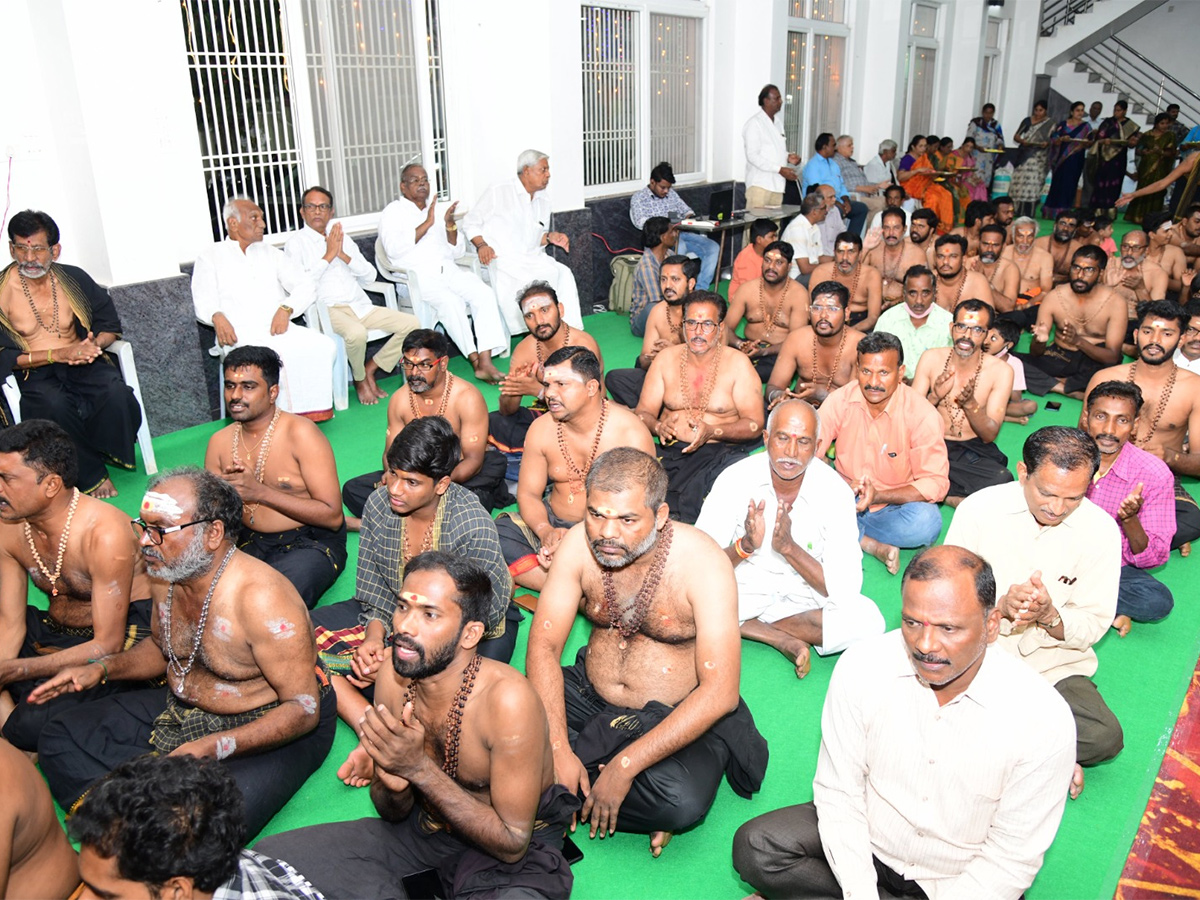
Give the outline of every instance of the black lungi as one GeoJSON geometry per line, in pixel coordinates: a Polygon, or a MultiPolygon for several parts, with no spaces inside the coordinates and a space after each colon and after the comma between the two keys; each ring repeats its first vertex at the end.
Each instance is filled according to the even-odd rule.
{"type": "Polygon", "coordinates": [[[1008,457],[993,443],[984,442],[978,436],[965,440],[945,440],[949,459],[949,477],[950,485],[947,497],[966,497],[984,488],[1010,482],[1015,479],[1008,467],[1008,457]]]}
{"type": "Polygon", "coordinates": [[[1200,539],[1200,507],[1182,483],[1180,476],[1176,475],[1174,481],[1174,488],[1177,529],[1171,543],[1171,550],[1180,548],[1184,544],[1200,539]]]}
{"type": "Polygon", "coordinates": [[[705,444],[688,454],[682,452],[689,442],[678,440],[670,444],[660,444],[657,454],[669,478],[667,497],[671,518],[693,525],[698,517],[704,501],[716,479],[724,469],[748,455],[756,446],[755,442],[734,443],[723,441],[715,441],[705,444]]]}
{"type": "Polygon", "coordinates": [[[605,385],[610,395],[614,401],[631,409],[635,409],[639,403],[647,372],[647,369],[635,368],[610,370],[605,376],[605,385]]]}
{"type": "Polygon", "coordinates": [[[1026,366],[1027,389],[1032,393],[1042,396],[1050,392],[1057,380],[1064,379],[1063,389],[1065,393],[1083,392],[1092,376],[1105,367],[1079,350],[1066,350],[1052,344],[1039,356],[1028,353],[1014,353],[1026,366]],[[1038,378],[1039,373],[1052,379],[1038,378]]]}
{"type": "Polygon", "coordinates": [[[238,542],[239,549],[256,559],[263,561],[282,574],[295,586],[307,608],[312,609],[321,597],[336,581],[347,561],[346,528],[344,523],[338,532],[307,525],[277,533],[265,533],[257,532],[243,526],[238,542]]]}
{"type": "MultiPolygon", "coordinates": [[[[517,512],[506,512],[497,516],[495,521],[503,555],[510,572],[515,577],[538,566],[537,554],[541,547],[541,542],[517,512]]],[[[550,524],[555,528],[568,529],[579,523],[565,520],[557,516],[551,508],[548,498],[543,498],[543,504],[550,524]]]]}

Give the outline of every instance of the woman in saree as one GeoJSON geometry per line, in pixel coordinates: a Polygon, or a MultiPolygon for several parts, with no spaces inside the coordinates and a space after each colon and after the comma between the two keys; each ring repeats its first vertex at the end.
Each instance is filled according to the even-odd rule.
{"type": "Polygon", "coordinates": [[[938,217],[939,222],[938,229],[939,233],[946,233],[953,228],[954,213],[950,193],[940,184],[935,183],[933,179],[938,174],[926,150],[926,136],[917,134],[910,142],[907,152],[900,161],[897,178],[909,196],[920,200],[924,206],[931,209],[938,217]]]}
{"type": "Polygon", "coordinates": [[[967,204],[974,200],[988,201],[989,197],[988,187],[983,176],[983,157],[988,155],[980,151],[974,138],[967,136],[959,147],[954,150],[947,158],[947,168],[957,172],[955,187],[960,207],[965,210],[967,204]]]}
{"type": "Polygon", "coordinates": [[[976,149],[976,168],[978,179],[983,186],[984,196],[972,198],[989,200],[993,173],[993,167],[998,154],[985,152],[989,150],[1005,150],[1005,142],[1003,132],[999,122],[995,118],[995,105],[989,102],[982,107],[980,116],[971,120],[966,135],[975,141],[976,149]]]}
{"type": "Polygon", "coordinates": [[[1047,114],[1047,105],[1045,101],[1039,101],[1034,104],[1032,114],[1021,122],[1014,139],[1019,148],[1019,154],[1010,184],[1009,195],[1014,201],[1017,216],[1035,217],[1036,206],[1041,196],[1047,170],[1049,141],[1053,125],[1047,114]]]}
{"type": "Polygon", "coordinates": [[[1114,115],[1103,122],[1095,133],[1098,160],[1091,206],[1096,211],[1115,217],[1116,203],[1126,174],[1128,162],[1128,149],[1136,145],[1139,128],[1127,115],[1127,103],[1119,99],[1114,105],[1114,115]]]}
{"type": "Polygon", "coordinates": [[[1052,171],[1050,190],[1042,210],[1042,218],[1054,220],[1060,211],[1076,208],[1075,201],[1085,159],[1085,151],[1090,145],[1090,126],[1084,117],[1084,104],[1080,100],[1071,105],[1069,117],[1058,125],[1051,134],[1048,160],[1052,171]]]}
{"type": "MultiPolygon", "coordinates": [[[[1172,119],[1163,112],[1156,117],[1153,130],[1141,137],[1136,148],[1138,184],[1139,190],[1165,177],[1171,170],[1176,154],[1176,136],[1171,129],[1172,119]]],[[[1162,209],[1165,191],[1157,191],[1141,196],[1128,206],[1125,213],[1126,222],[1140,223],[1146,214],[1162,209]]]]}

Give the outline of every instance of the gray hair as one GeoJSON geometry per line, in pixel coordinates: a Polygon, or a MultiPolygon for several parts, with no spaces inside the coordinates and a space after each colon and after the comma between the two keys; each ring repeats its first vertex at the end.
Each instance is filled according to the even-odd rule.
{"type": "Polygon", "coordinates": [[[818,410],[807,401],[801,398],[788,398],[774,407],[769,414],[766,422],[765,433],[769,434],[773,433],[773,426],[777,415],[781,409],[792,404],[801,404],[806,407],[812,413],[815,423],[815,429],[814,440],[819,443],[821,434],[821,420],[818,410]]]}
{"type": "Polygon", "coordinates": [[[881,141],[878,148],[878,151],[881,155],[883,152],[894,151],[898,149],[897,141],[886,139],[881,141]]]}
{"type": "Polygon", "coordinates": [[[256,202],[247,196],[239,195],[228,198],[222,209],[222,221],[227,223],[230,218],[236,218],[239,222],[243,219],[241,213],[237,206],[239,202],[255,203],[256,202]]]}
{"type": "Polygon", "coordinates": [[[845,143],[852,142],[854,139],[852,135],[844,134],[837,137],[836,142],[837,145],[841,145],[845,143]]]}
{"type": "Polygon", "coordinates": [[[1012,224],[1014,231],[1019,227],[1031,225],[1035,228],[1035,234],[1040,224],[1034,219],[1028,216],[1022,216],[1015,219],[1012,224]]]}
{"type": "Polygon", "coordinates": [[[542,159],[548,159],[548,154],[534,149],[527,149],[518,156],[517,165],[517,174],[520,175],[525,169],[537,165],[542,159]]]}

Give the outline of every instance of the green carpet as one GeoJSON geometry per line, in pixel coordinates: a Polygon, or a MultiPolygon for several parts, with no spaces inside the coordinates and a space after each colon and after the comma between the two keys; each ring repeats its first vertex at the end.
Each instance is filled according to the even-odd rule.
{"type": "MultiPolygon", "coordinates": [[[[1160,625],[1137,625],[1124,641],[1110,631],[1097,648],[1101,663],[1095,682],[1125,728],[1125,749],[1114,761],[1088,771],[1084,795],[1069,804],[1056,840],[1028,897],[1032,900],[1111,897],[1162,758],[1200,647],[1200,608],[1186,584],[1187,575],[1197,576],[1196,562],[1175,555],[1157,575],[1174,590],[1178,606],[1160,625]]],[[[590,841],[582,833],[575,839],[586,857],[574,867],[576,898],[737,898],[751,892],[731,868],[730,849],[733,832],[747,819],[781,806],[811,800],[823,698],[836,658],[814,657],[811,675],[797,682],[791,665],[776,650],[743,641],[742,693],[770,745],[771,761],[763,788],[751,801],[739,798],[723,782],[708,818],[692,832],[676,836],[660,860],[650,858],[646,836],[619,834],[603,841],[590,841]]],[[[328,761],[269,825],[264,835],[315,823],[374,815],[366,791],[343,787],[333,773],[356,743],[351,729],[341,723],[328,761]]],[[[351,407],[320,427],[333,443],[342,480],[380,466],[386,406],[361,407],[351,394],[351,407]]],[[[628,365],[641,347],[620,315],[589,316],[586,326],[602,345],[610,367],[628,365]]],[[[160,467],[202,463],[207,438],[219,427],[213,422],[154,440],[160,467]]],[[[998,443],[1015,467],[1024,438],[1038,426],[1077,423],[1080,403],[1066,398],[1059,412],[1040,410],[1029,426],[1005,424],[998,443]]],[[[864,592],[879,604],[891,629],[898,626],[900,581],[870,556],[864,560],[864,592]]],[[[115,474],[120,507],[135,515],[146,479],[140,472],[115,474]]],[[[325,596],[328,603],[353,596],[352,567],[325,596]]],[[[589,626],[578,620],[565,653],[568,659],[585,641],[589,626]]],[[[523,669],[527,618],[513,663],[523,669]]],[[[451,366],[456,375],[470,377],[466,361],[456,357],[451,366]]],[[[491,408],[499,397],[495,388],[482,386],[491,408]]],[[[350,535],[350,560],[356,559],[357,535],[350,535]]],[[[391,377],[381,383],[390,392],[400,381],[391,377]]],[[[913,552],[902,551],[902,565],[913,552]]]]}

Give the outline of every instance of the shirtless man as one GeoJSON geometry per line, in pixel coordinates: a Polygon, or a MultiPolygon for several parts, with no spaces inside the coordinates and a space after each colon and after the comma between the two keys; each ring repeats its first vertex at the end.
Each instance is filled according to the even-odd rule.
{"type": "Polygon", "coordinates": [[[994,310],[982,300],[970,299],[961,302],[956,309],[951,328],[953,347],[928,349],[919,359],[913,381],[913,389],[935,406],[942,420],[949,461],[950,486],[944,502],[954,508],[967,496],[983,488],[1012,481],[1014,475],[1007,469],[1008,459],[994,444],[1005,418],[1013,382],[1013,370],[1007,363],[985,352],[983,344],[994,323],[994,310]]]}
{"type": "Polygon", "coordinates": [[[1015,215],[1015,204],[1011,197],[1007,196],[1002,196],[992,201],[995,211],[995,224],[1002,226],[1006,231],[1006,235],[1010,243],[1012,239],[1012,232],[1011,227],[1014,221],[1015,215]]]}
{"type": "Polygon", "coordinates": [[[587,478],[587,516],[565,536],[540,599],[528,646],[527,673],[548,714],[556,780],[586,797],[581,815],[592,837],[623,831],[650,834],[650,852],[657,857],[673,833],[693,826],[709,809],[724,770],[745,767],[744,775],[730,786],[747,798],[761,786],[766,747],[745,704],[739,701],[740,655],[736,586],[732,565],[713,539],[695,528],[668,520],[666,471],[651,457],[631,448],[617,448],[598,457],[587,478]],[[580,611],[593,625],[587,647],[580,650],[573,667],[559,668],[565,642],[580,611]],[[734,761],[730,736],[747,752],[734,761]]]}
{"type": "Polygon", "coordinates": [[[817,284],[831,280],[846,286],[851,294],[847,314],[847,323],[850,327],[865,333],[873,329],[882,310],[882,279],[880,271],[869,265],[862,258],[863,241],[857,234],[847,231],[837,235],[834,246],[834,262],[820,264],[814,271],[810,283],[817,284]]]}
{"type": "Polygon", "coordinates": [[[663,350],[652,363],[635,413],[660,442],[659,455],[671,481],[666,495],[672,511],[682,521],[693,523],[713,482],[724,468],[748,454],[761,435],[764,419],[761,381],[747,355],[725,348],[724,321],[727,308],[724,298],[711,292],[695,291],[683,302],[685,344],[663,350]]]}
{"type": "Polygon", "coordinates": [[[747,282],[739,288],[729,305],[728,321],[725,332],[729,345],[737,348],[751,359],[761,380],[769,377],[781,346],[790,331],[806,326],[809,320],[809,292],[803,285],[788,277],[793,254],[792,245],[782,241],[775,241],[767,246],[763,254],[761,277],[747,282]],[[745,320],[744,338],[738,338],[737,327],[745,320]]]}
{"type": "Polygon", "coordinates": [[[280,360],[276,352],[267,347],[243,346],[231,351],[224,360],[226,406],[235,423],[220,430],[209,439],[204,468],[233,485],[245,504],[242,534],[230,534],[242,551],[280,571],[294,586],[310,610],[343,571],[347,560],[346,533],[334,453],[328,440],[312,421],[278,408],[280,360]]]}
{"type": "Polygon", "coordinates": [[[36,769],[22,753],[6,742],[0,740],[0,790],[5,798],[0,807],[0,898],[44,898],[48,900],[67,900],[80,884],[76,855],[59,823],[49,791],[36,769]]]}
{"type": "Polygon", "coordinates": [[[995,208],[990,202],[982,200],[973,200],[968,203],[964,213],[964,224],[951,230],[951,234],[964,237],[967,241],[966,258],[976,257],[980,255],[980,239],[981,229],[985,226],[995,224],[995,208]]]}
{"type": "Polygon", "coordinates": [[[766,401],[770,410],[787,398],[806,399],[815,406],[820,404],[830,391],[847,383],[854,378],[857,345],[864,333],[846,327],[846,313],[849,300],[849,289],[839,282],[825,280],[814,287],[810,312],[812,325],[790,332],[782,347],[766,388],[766,401]]]}
{"type": "Polygon", "coordinates": [[[1006,235],[1005,229],[996,223],[981,227],[979,237],[979,255],[968,259],[967,264],[970,269],[984,276],[991,290],[991,299],[986,298],[998,313],[1010,312],[1016,307],[1019,290],[1020,274],[1015,264],[1002,256],[1005,247],[1006,235]]]}
{"type": "Polygon", "coordinates": [[[951,314],[961,300],[970,299],[980,299],[990,303],[991,291],[987,278],[979,272],[969,270],[965,264],[967,245],[966,237],[947,233],[937,238],[934,249],[936,263],[934,268],[937,273],[936,303],[951,314]]]}
{"type": "Polygon", "coordinates": [[[1183,288],[1183,276],[1188,270],[1186,257],[1181,248],[1170,242],[1172,223],[1170,214],[1165,211],[1147,214],[1143,219],[1142,228],[1149,240],[1149,248],[1146,254],[1146,260],[1158,264],[1168,274],[1168,292],[1178,295],[1183,288]]]}
{"type": "MultiPolygon", "coordinates": [[[[1170,241],[1184,252],[1190,268],[1196,268],[1196,262],[1200,255],[1200,202],[1193,202],[1185,210],[1180,221],[1175,224],[1171,232],[1170,241]]],[[[1200,153],[1194,155],[1200,158],[1200,153]]]]}
{"type": "MultiPolygon", "coordinates": [[[[1200,476],[1200,447],[1188,441],[1189,435],[1200,435],[1200,376],[1176,365],[1173,356],[1189,324],[1188,312],[1174,303],[1162,301],[1141,306],[1135,338],[1139,354],[1134,362],[1103,369],[1093,375],[1087,387],[1088,394],[1097,384],[1107,381],[1129,381],[1138,385],[1144,397],[1144,405],[1130,442],[1160,457],[1175,474],[1176,530],[1170,549],[1176,549],[1200,537],[1200,512],[1195,501],[1180,482],[1179,475],[1200,476]]],[[[1081,415],[1081,425],[1086,423],[1081,415]]]]}
{"type": "Polygon", "coordinates": [[[1160,265],[1148,259],[1149,245],[1149,236],[1145,231],[1131,230],[1122,238],[1119,257],[1110,257],[1104,271],[1104,282],[1125,301],[1128,320],[1128,328],[1123,348],[1124,355],[1136,356],[1136,348],[1133,344],[1133,335],[1138,317],[1137,309],[1140,304],[1154,300],[1166,300],[1170,277],[1160,265]]]}
{"type": "Polygon", "coordinates": [[[30,419],[0,431],[0,719],[5,739],[24,751],[36,752],[39,733],[51,717],[70,706],[115,692],[115,686],[65,698],[47,706],[32,706],[24,701],[39,683],[68,667],[121,650],[150,631],[149,582],[125,514],[113,506],[82,494],[76,487],[77,465],[74,444],[63,429],[48,420],[30,419]],[[29,579],[49,597],[48,613],[27,603],[29,579]]]}
{"type": "Polygon", "coordinates": [[[1093,245],[1086,245],[1074,253],[1071,263],[1071,281],[1053,289],[1040,305],[1029,354],[1023,358],[1027,365],[1027,377],[1030,367],[1053,379],[1052,385],[1044,378],[1035,383],[1030,379],[1030,390],[1040,395],[1051,392],[1082,398],[1084,388],[1096,371],[1120,362],[1122,340],[1125,334],[1127,317],[1124,300],[1110,288],[1099,282],[1107,261],[1107,253],[1093,245]],[[1055,328],[1054,343],[1049,345],[1051,326],[1055,328]]]}
{"type": "Polygon", "coordinates": [[[1079,222],[1078,214],[1072,210],[1061,210],[1056,217],[1052,234],[1040,237],[1035,240],[1035,246],[1050,254],[1053,266],[1053,281],[1055,286],[1070,282],[1073,277],[1070,271],[1075,252],[1084,244],[1075,238],[1079,222]]]}
{"type": "MultiPolygon", "coordinates": [[[[504,454],[488,450],[488,411],[486,402],[478,388],[469,380],[458,378],[448,371],[449,344],[445,335],[431,329],[417,329],[406,335],[402,349],[401,364],[405,373],[405,385],[391,395],[387,409],[387,428],[383,457],[385,469],[387,451],[395,437],[409,422],[425,416],[440,415],[449,422],[462,443],[462,459],[452,473],[452,480],[473,492],[487,511],[493,507],[497,488],[502,486],[507,466],[504,454]]],[[[342,488],[342,500],[354,518],[348,520],[348,530],[360,530],[362,511],[368,498],[382,483],[385,471],[381,469],[349,480],[342,488]]]]}
{"type": "Polygon", "coordinates": [[[152,584],[152,634],[128,650],[64,670],[29,695],[33,703],[105,682],[165,678],[166,687],[123,693],[65,711],[48,723],[39,742],[39,763],[57,802],[69,811],[95,781],[123,761],[149,752],[223,759],[243,792],[248,833],[257,833],[321,764],[332,744],[336,723],[335,697],[325,684],[304,603],[284,575],[237,549],[232,538],[242,524],[242,500],[232,485],[206,471],[187,467],[151,478],[135,525],[152,584]]]}
{"type": "Polygon", "coordinates": [[[648,429],[631,410],[605,399],[599,362],[589,349],[565,346],[547,359],[544,374],[548,412],[530,426],[520,469],[517,496],[519,514],[503,513],[497,519],[497,529],[508,568],[516,584],[538,592],[542,590],[555,551],[570,527],[582,520],[586,501],[584,483],[595,457],[613,447],[633,447],[653,456],[656,448],[648,429]]]}
{"type": "Polygon", "coordinates": [[[1036,306],[1054,286],[1054,260],[1050,253],[1037,245],[1036,238],[1038,227],[1037,221],[1029,217],[1020,217],[1013,222],[1013,243],[1003,250],[1001,256],[1015,264],[1019,275],[1018,294],[1016,300],[1017,311],[1026,318],[1018,322],[1023,328],[1031,326],[1036,320],[1036,306]]]}
{"type": "Polygon", "coordinates": [[[368,784],[378,817],[308,827],[271,836],[256,844],[255,851],[291,861],[320,892],[329,897],[463,896],[485,887],[493,891],[517,883],[536,896],[568,897],[573,879],[561,852],[563,836],[580,804],[556,781],[545,712],[535,690],[515,669],[477,654],[491,591],[487,573],[468,558],[431,550],[408,561],[388,640],[390,664],[377,680],[375,701],[353,726],[361,741],[352,753],[357,781],[368,784]],[[436,867],[431,886],[404,883],[408,877],[436,867]]]}
{"type": "Polygon", "coordinates": [[[630,409],[635,408],[650,364],[661,350],[682,343],[682,303],[695,287],[702,263],[696,258],[677,255],[665,258],[660,269],[660,290],[664,302],[653,304],[647,320],[641,351],[632,369],[610,369],[605,376],[604,383],[613,400],[630,409]]]}
{"type": "MultiPolygon", "coordinates": [[[[909,237],[911,244],[923,254],[927,254],[931,251],[939,223],[938,215],[932,210],[924,207],[912,212],[909,221],[909,237]]],[[[929,262],[927,258],[921,264],[929,262]]]]}
{"type": "Polygon", "coordinates": [[[881,243],[865,254],[863,262],[881,273],[881,310],[885,311],[904,300],[903,284],[904,273],[913,265],[925,265],[925,254],[905,238],[906,216],[902,209],[890,207],[882,211],[881,243]]]}

